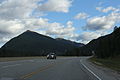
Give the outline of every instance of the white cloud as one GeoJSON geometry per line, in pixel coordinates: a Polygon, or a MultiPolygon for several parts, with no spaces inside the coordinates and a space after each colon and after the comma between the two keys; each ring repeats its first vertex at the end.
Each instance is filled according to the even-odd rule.
{"type": "Polygon", "coordinates": [[[25,26],[22,24],[21,23],[19,20],[0,20],[0,45],[4,44],[6,42],[12,38],[16,36],[21,33],[25,26]]]}
{"type": "Polygon", "coordinates": [[[11,36],[10,35],[8,36],[4,36],[4,38],[2,34],[2,37],[0,34],[1,39],[0,40],[0,47],[2,43],[3,44],[8,41],[10,40],[11,36]]]}
{"type": "Polygon", "coordinates": [[[79,40],[84,43],[86,44],[93,39],[95,39],[101,36],[101,33],[97,32],[84,32],[78,36],[77,39],[78,40],[79,40]]]}
{"type": "Polygon", "coordinates": [[[85,18],[89,17],[89,15],[85,13],[79,13],[73,18],[76,19],[87,19],[85,18]]]}
{"type": "Polygon", "coordinates": [[[68,27],[72,27],[73,26],[73,22],[72,21],[68,21],[67,24],[68,27]]]}
{"type": "Polygon", "coordinates": [[[116,12],[120,11],[120,9],[119,8],[115,8],[115,7],[110,6],[106,8],[100,7],[96,7],[96,11],[97,9],[98,11],[106,13],[111,11],[116,12]]]}
{"type": "Polygon", "coordinates": [[[24,28],[36,30],[37,29],[41,29],[47,26],[48,26],[48,22],[49,20],[45,18],[38,18],[40,19],[36,18],[28,18],[30,19],[25,19],[21,20],[22,24],[23,24],[27,27],[24,28]]]}
{"type": "Polygon", "coordinates": [[[43,33],[46,35],[54,36],[58,37],[62,37],[62,38],[66,37],[71,38],[69,37],[74,37],[72,36],[76,33],[74,33],[75,29],[73,26],[73,22],[71,21],[69,21],[65,24],[67,25],[62,25],[62,24],[55,22],[51,23],[50,24],[48,19],[47,19],[39,18],[41,19],[30,19],[22,21],[23,22],[26,27],[27,25],[27,28],[25,27],[27,29],[38,31],[38,32],[43,33]]]}
{"type": "Polygon", "coordinates": [[[46,34],[53,35],[57,36],[55,37],[60,37],[64,38],[65,37],[69,38],[73,37],[74,33],[75,35],[74,31],[75,29],[72,24],[74,24],[70,21],[68,21],[65,27],[64,25],[63,25],[59,23],[54,22],[56,23],[54,23],[48,24],[47,31],[46,29],[46,34]]]}
{"type": "Polygon", "coordinates": [[[21,31],[24,27],[23,23],[22,25],[21,22],[18,20],[0,20],[0,32],[7,33],[11,33],[11,34],[19,32],[20,29],[21,31]]]}
{"type": "Polygon", "coordinates": [[[70,8],[72,4],[72,0],[49,0],[43,4],[40,4],[38,8],[40,11],[50,11],[61,12],[65,12],[65,13],[69,12],[69,8],[70,8]]]}
{"type": "Polygon", "coordinates": [[[84,28],[88,30],[108,30],[112,28],[115,24],[116,23],[120,21],[120,13],[114,13],[114,12],[108,15],[108,16],[94,17],[88,19],[87,22],[87,23],[84,28]]]}
{"type": "Polygon", "coordinates": [[[28,18],[31,14],[33,10],[33,9],[37,8],[37,2],[42,0],[6,0],[1,3],[0,4],[0,18],[5,19],[15,19],[24,18],[28,18]]]}

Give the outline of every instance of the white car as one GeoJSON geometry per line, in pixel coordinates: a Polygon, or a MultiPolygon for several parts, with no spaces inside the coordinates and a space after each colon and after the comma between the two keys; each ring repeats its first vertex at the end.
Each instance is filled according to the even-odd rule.
{"type": "Polygon", "coordinates": [[[54,53],[50,53],[47,55],[47,59],[56,59],[56,54],[54,53]]]}

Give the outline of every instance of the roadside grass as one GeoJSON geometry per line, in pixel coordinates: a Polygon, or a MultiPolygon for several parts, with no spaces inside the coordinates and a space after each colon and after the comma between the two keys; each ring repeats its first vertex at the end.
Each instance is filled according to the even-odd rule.
{"type": "Polygon", "coordinates": [[[95,64],[100,66],[109,68],[114,70],[120,73],[120,56],[117,56],[119,57],[105,59],[100,59],[93,57],[89,59],[89,60],[95,64]]]}
{"type": "Polygon", "coordinates": [[[15,61],[24,60],[37,59],[42,58],[46,58],[43,56],[44,57],[38,56],[34,56],[36,57],[0,57],[0,62],[15,61]]]}
{"type": "MultiPolygon", "coordinates": [[[[33,56],[31,57],[0,57],[0,62],[15,61],[24,60],[37,59],[46,59],[46,56],[33,56]]],[[[76,56],[59,56],[59,58],[68,57],[78,57],[76,56]]]]}

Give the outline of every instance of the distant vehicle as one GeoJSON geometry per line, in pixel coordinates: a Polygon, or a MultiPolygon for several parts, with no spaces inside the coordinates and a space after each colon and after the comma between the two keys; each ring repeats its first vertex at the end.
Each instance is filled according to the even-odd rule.
{"type": "Polygon", "coordinates": [[[56,54],[54,53],[50,53],[47,55],[47,59],[56,59],[56,54]]]}

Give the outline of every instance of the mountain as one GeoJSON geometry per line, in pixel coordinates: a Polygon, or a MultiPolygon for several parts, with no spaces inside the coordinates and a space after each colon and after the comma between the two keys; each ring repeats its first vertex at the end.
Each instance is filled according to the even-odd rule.
{"type": "Polygon", "coordinates": [[[115,28],[113,32],[110,34],[103,36],[102,36],[97,39],[95,39],[91,41],[86,45],[84,47],[84,52],[86,53],[90,53],[95,54],[96,57],[101,58],[106,58],[118,56],[120,55],[120,26],[119,28],[115,28]]]}
{"type": "MultiPolygon", "coordinates": [[[[1,48],[1,53],[0,53],[1,55],[0,56],[39,56],[46,55],[51,52],[54,52],[58,54],[56,55],[67,55],[65,54],[68,50],[70,52],[79,47],[72,44],[68,44],[71,42],[69,41],[68,43],[66,39],[65,42],[60,41],[62,40],[54,39],[53,38],[43,35],[39,34],[35,32],[28,30],[27,31],[18,36],[13,38],[4,45],[1,48]]],[[[73,56],[76,53],[72,53],[73,56]]]]}
{"type": "Polygon", "coordinates": [[[68,45],[68,44],[73,46],[80,47],[84,46],[84,44],[83,43],[79,43],[68,40],[61,38],[56,38],[56,40],[63,43],[64,44],[68,45]]]}

